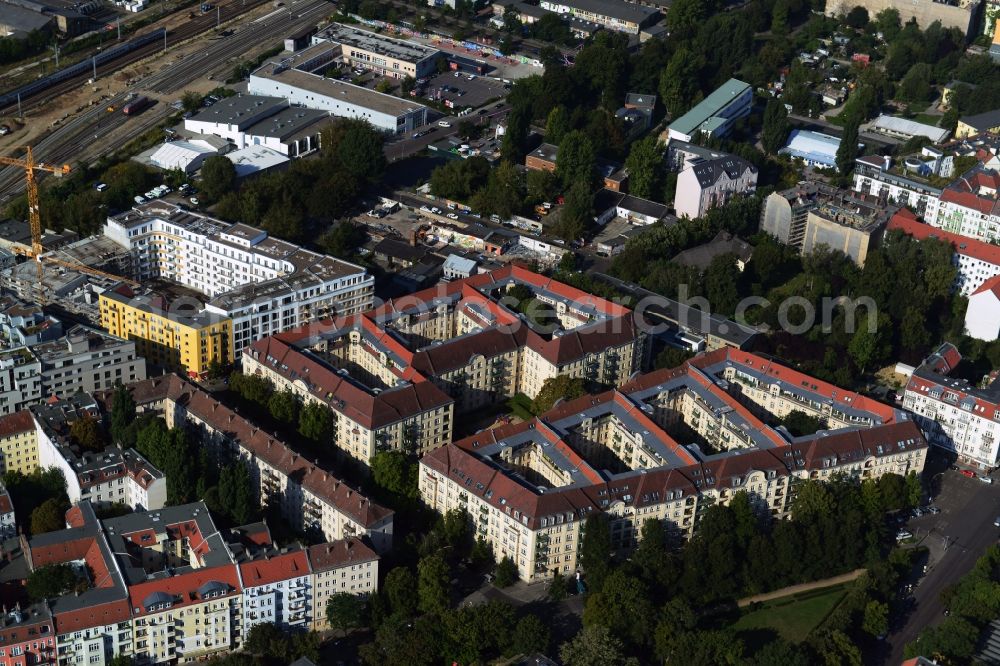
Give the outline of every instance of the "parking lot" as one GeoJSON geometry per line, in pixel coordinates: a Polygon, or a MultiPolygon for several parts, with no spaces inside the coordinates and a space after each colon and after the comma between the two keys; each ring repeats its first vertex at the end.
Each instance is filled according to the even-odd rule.
{"type": "Polygon", "coordinates": [[[467,106],[477,108],[492,100],[496,100],[504,95],[505,91],[504,84],[500,81],[478,75],[459,72],[446,72],[430,78],[425,85],[422,99],[430,98],[444,102],[451,101],[456,108],[467,106]]]}

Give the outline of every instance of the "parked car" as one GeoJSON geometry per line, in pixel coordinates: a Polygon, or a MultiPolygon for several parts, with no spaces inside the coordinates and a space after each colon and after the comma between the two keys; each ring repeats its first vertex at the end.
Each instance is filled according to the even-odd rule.
{"type": "Polygon", "coordinates": [[[199,201],[197,197],[190,197],[189,201],[190,201],[191,204],[196,206],[199,205],[199,201]]]}
{"type": "Polygon", "coordinates": [[[940,509],[938,507],[934,506],[928,506],[926,510],[929,514],[935,515],[940,513],[940,509]]]}
{"type": "Polygon", "coordinates": [[[991,484],[993,483],[993,479],[990,477],[986,475],[981,475],[978,479],[984,483],[991,484]]]}
{"type": "Polygon", "coordinates": [[[1000,516],[998,516],[994,521],[994,526],[999,527],[1000,527],[1000,516]]]}
{"type": "Polygon", "coordinates": [[[140,195],[138,195],[134,197],[134,199],[135,203],[140,204],[144,204],[147,200],[146,198],[140,195]]]}
{"type": "Polygon", "coordinates": [[[8,135],[11,131],[11,129],[8,125],[4,124],[5,125],[0,125],[0,136],[8,135]]]}
{"type": "Polygon", "coordinates": [[[439,120],[437,124],[441,127],[446,128],[450,128],[451,124],[447,121],[443,120],[439,120]]]}
{"type": "Polygon", "coordinates": [[[970,470],[960,470],[960,473],[965,476],[969,478],[976,478],[976,473],[970,470]]]}
{"type": "Polygon", "coordinates": [[[101,182],[95,184],[95,188],[98,192],[102,192],[108,188],[108,184],[101,182]]]}
{"type": "Polygon", "coordinates": [[[897,541],[902,541],[913,537],[913,534],[907,530],[900,530],[896,536],[897,541]]]}
{"type": "Polygon", "coordinates": [[[454,213],[448,213],[447,216],[450,219],[454,220],[458,220],[460,219],[458,215],[454,213]]]}

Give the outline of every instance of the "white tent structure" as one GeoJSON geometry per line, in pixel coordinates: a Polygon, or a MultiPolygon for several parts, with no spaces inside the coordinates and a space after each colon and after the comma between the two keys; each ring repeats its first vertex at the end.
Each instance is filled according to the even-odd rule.
{"type": "Polygon", "coordinates": [[[206,158],[217,154],[217,150],[205,141],[195,139],[190,141],[176,141],[165,143],[156,150],[150,157],[152,164],[165,170],[180,169],[186,174],[190,174],[198,170],[206,158]]]}

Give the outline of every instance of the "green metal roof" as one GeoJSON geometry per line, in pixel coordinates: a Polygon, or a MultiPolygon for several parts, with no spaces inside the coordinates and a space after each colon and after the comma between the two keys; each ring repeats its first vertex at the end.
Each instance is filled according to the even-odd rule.
{"type": "Polygon", "coordinates": [[[731,78],[702,101],[671,124],[669,129],[689,136],[704,123],[716,114],[728,104],[746,90],[750,88],[750,84],[736,79],[731,78]]]}

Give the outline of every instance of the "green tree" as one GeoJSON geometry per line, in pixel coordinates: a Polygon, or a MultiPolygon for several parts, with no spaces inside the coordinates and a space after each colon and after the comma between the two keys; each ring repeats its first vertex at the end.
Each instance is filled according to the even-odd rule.
{"type": "Polygon", "coordinates": [[[836,153],[835,159],[837,168],[840,174],[845,177],[853,171],[856,156],[858,150],[857,146],[858,142],[858,122],[849,122],[844,129],[842,137],[836,153]]]}
{"type": "Polygon", "coordinates": [[[417,590],[417,581],[411,570],[405,567],[395,567],[387,574],[383,587],[383,591],[387,598],[392,613],[399,614],[406,617],[411,617],[416,614],[418,597],[417,590]]]}
{"type": "Polygon", "coordinates": [[[58,597],[72,590],[80,582],[70,565],[66,564],[53,564],[39,567],[28,575],[25,589],[31,599],[35,601],[41,601],[58,597]]]}
{"type": "Polygon", "coordinates": [[[448,610],[449,604],[448,586],[449,582],[449,574],[446,562],[439,555],[433,554],[422,558],[418,564],[418,607],[423,613],[442,615],[448,610]]]}
{"type": "Polygon", "coordinates": [[[331,410],[324,405],[311,402],[302,405],[299,415],[299,424],[298,431],[301,435],[317,445],[324,445],[331,442],[333,435],[333,420],[331,410]]]}
{"type": "Polygon", "coordinates": [[[331,595],[328,600],[326,608],[326,618],[331,628],[340,630],[346,634],[348,630],[360,627],[365,625],[366,601],[357,595],[343,592],[331,595]]]}
{"type": "Polygon", "coordinates": [[[83,417],[78,419],[71,424],[69,433],[71,442],[77,446],[87,451],[96,452],[102,451],[105,445],[103,433],[99,423],[96,419],[86,413],[83,417]]]}
{"type": "Polygon", "coordinates": [[[562,182],[564,187],[568,188],[575,183],[584,183],[588,185],[594,181],[596,170],[596,153],[590,138],[583,132],[576,129],[565,134],[559,144],[558,157],[556,165],[556,174],[562,182]]]}
{"type": "Polygon", "coordinates": [[[889,608],[887,603],[872,600],[867,603],[864,609],[862,624],[862,630],[871,636],[876,637],[883,636],[888,633],[889,625],[889,608]]]}
{"type": "Polygon", "coordinates": [[[594,189],[584,181],[578,181],[573,183],[566,195],[563,207],[559,212],[559,218],[552,231],[564,240],[570,241],[582,238],[592,224],[594,213],[594,189]]]}
{"type": "Polygon", "coordinates": [[[580,378],[572,378],[567,375],[558,375],[545,381],[532,403],[532,411],[536,414],[541,414],[551,409],[557,400],[561,399],[569,401],[587,394],[585,381],[580,378]]]}
{"type": "Polygon", "coordinates": [[[508,587],[518,580],[519,574],[517,566],[513,559],[509,556],[505,556],[497,564],[495,572],[494,584],[498,587],[503,588],[508,587]]]}
{"type": "Polygon", "coordinates": [[[568,581],[557,569],[554,573],[547,590],[547,598],[552,601],[557,602],[561,601],[566,598],[568,591],[568,581]]]}
{"type": "Polygon", "coordinates": [[[610,527],[606,516],[602,513],[589,513],[584,526],[584,533],[581,538],[578,561],[584,572],[588,589],[592,591],[600,591],[611,569],[612,545],[610,527]]]}
{"type": "Polygon", "coordinates": [[[672,35],[682,39],[687,39],[697,33],[699,28],[707,17],[707,9],[710,3],[700,0],[677,0],[670,4],[666,17],[666,21],[672,35]]]}
{"type": "Polygon", "coordinates": [[[814,434],[817,431],[826,427],[826,422],[822,419],[807,414],[800,410],[793,410],[781,419],[782,424],[787,428],[792,435],[797,437],[814,434]]]}
{"type": "Polygon", "coordinates": [[[181,101],[185,112],[193,113],[200,110],[204,101],[204,97],[198,93],[193,91],[185,91],[182,96],[181,101]]]}
{"type": "Polygon", "coordinates": [[[703,64],[699,57],[682,45],[677,50],[671,58],[660,79],[659,88],[662,102],[672,118],[676,119],[689,109],[700,93],[699,78],[701,69],[703,64]]]}
{"type": "Polygon", "coordinates": [[[371,459],[370,467],[374,484],[385,493],[391,496],[407,498],[416,498],[418,494],[416,466],[408,460],[405,454],[399,451],[380,451],[371,459]]]}
{"type": "Polygon", "coordinates": [[[125,447],[134,445],[136,436],[134,425],[136,414],[136,406],[130,392],[119,382],[115,386],[112,398],[110,421],[111,435],[114,443],[120,446],[125,447]]]}
{"type": "Polygon", "coordinates": [[[624,647],[618,639],[612,635],[608,628],[602,625],[588,625],[572,639],[561,646],[559,652],[560,659],[568,666],[624,666],[625,660],[623,653],[624,647]]]}
{"type": "Polygon", "coordinates": [[[869,22],[869,15],[866,8],[859,6],[854,6],[846,17],[846,22],[848,26],[860,30],[866,28],[869,22]]]}
{"type": "Polygon", "coordinates": [[[545,130],[545,138],[547,142],[558,146],[567,133],[571,130],[572,126],[568,112],[565,106],[560,104],[552,108],[548,115],[545,130]]]}
{"type": "Polygon", "coordinates": [[[915,63],[908,71],[899,84],[896,96],[900,101],[909,102],[929,102],[935,93],[932,83],[933,72],[931,66],[926,63],[915,63]]]}
{"type": "Polygon", "coordinates": [[[510,653],[526,655],[539,653],[544,654],[548,652],[551,638],[548,626],[537,616],[533,614],[522,616],[515,626],[511,638],[510,653]]]}
{"type": "Polygon", "coordinates": [[[272,394],[268,402],[268,406],[271,416],[277,420],[287,424],[295,423],[298,419],[298,415],[300,404],[296,395],[289,388],[272,394]]]}
{"type": "Polygon", "coordinates": [[[764,113],[761,137],[761,144],[765,152],[769,155],[776,155],[780,149],[784,147],[788,137],[790,129],[787,111],[783,102],[772,97],[768,102],[764,113]]]}
{"type": "Polygon", "coordinates": [[[648,199],[656,199],[662,194],[663,152],[659,145],[657,136],[649,136],[632,144],[625,166],[629,176],[629,194],[648,199]]]}
{"type": "Polygon", "coordinates": [[[644,583],[630,576],[621,569],[616,569],[606,577],[600,589],[590,594],[587,600],[583,615],[584,626],[602,625],[607,627],[615,636],[625,639],[629,645],[643,645],[649,642],[654,627],[650,625],[656,614],[644,583]]]}
{"type": "Polygon", "coordinates": [[[66,528],[65,514],[69,507],[64,501],[56,498],[49,498],[31,512],[30,525],[32,535],[38,535],[43,533],[61,530],[66,528]]]}
{"type": "Polygon", "coordinates": [[[201,168],[201,179],[200,184],[202,193],[209,201],[217,201],[225,194],[235,189],[237,175],[233,162],[224,156],[211,156],[204,161],[201,168]]]}

